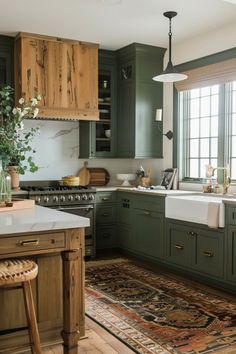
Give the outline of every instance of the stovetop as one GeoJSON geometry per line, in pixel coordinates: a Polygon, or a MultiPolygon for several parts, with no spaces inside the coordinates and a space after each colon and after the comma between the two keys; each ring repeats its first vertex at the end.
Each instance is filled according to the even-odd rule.
{"type": "Polygon", "coordinates": [[[85,191],[85,192],[89,191],[88,187],[84,186],[64,186],[58,185],[40,186],[34,186],[30,185],[28,186],[22,186],[21,189],[30,192],[59,192],[63,191],[64,192],[81,192],[85,191]]]}
{"type": "Polygon", "coordinates": [[[77,205],[78,204],[95,203],[95,190],[84,186],[63,186],[58,183],[54,183],[51,181],[38,181],[40,182],[27,183],[23,183],[20,188],[28,193],[28,199],[34,199],[37,205],[48,206],[77,205]]]}

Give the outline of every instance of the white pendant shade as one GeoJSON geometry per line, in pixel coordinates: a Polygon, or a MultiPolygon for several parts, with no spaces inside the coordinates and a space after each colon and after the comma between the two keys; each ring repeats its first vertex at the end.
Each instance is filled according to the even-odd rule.
{"type": "Polygon", "coordinates": [[[174,82],[181,81],[187,79],[187,75],[180,73],[172,72],[174,73],[164,73],[164,72],[152,78],[154,81],[165,82],[174,82]]]}

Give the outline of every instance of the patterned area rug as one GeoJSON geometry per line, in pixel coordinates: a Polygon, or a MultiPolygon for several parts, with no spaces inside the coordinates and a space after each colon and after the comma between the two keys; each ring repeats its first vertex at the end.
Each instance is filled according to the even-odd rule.
{"type": "Polygon", "coordinates": [[[180,354],[180,353],[191,354],[225,353],[236,354],[236,302],[228,301],[224,298],[206,291],[204,287],[189,285],[187,281],[181,281],[172,275],[154,272],[143,268],[127,260],[89,262],[86,266],[86,314],[124,342],[137,353],[180,354]]]}

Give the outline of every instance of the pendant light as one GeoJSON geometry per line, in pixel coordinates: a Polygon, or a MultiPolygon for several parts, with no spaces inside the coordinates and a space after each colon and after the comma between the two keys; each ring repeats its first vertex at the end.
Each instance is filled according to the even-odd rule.
{"type": "Polygon", "coordinates": [[[178,72],[173,65],[171,59],[171,53],[172,55],[171,46],[172,37],[171,26],[171,19],[177,15],[177,12],[171,11],[169,11],[162,14],[166,17],[169,18],[169,34],[168,32],[169,40],[169,60],[166,69],[160,74],[154,77],[153,78],[154,81],[167,82],[174,82],[183,80],[187,79],[187,75],[178,72]]]}

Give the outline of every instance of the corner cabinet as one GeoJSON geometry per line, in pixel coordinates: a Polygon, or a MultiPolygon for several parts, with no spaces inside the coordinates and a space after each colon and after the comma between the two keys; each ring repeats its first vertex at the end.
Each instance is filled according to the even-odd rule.
{"type": "Polygon", "coordinates": [[[15,39],[14,61],[15,77],[15,87],[16,101],[22,96],[27,100],[39,93],[42,98],[40,105],[39,118],[61,119],[99,120],[98,107],[98,45],[83,42],[52,37],[20,33],[15,39]]]}
{"type": "Polygon", "coordinates": [[[155,117],[156,109],[162,108],[163,104],[163,84],[152,80],[152,78],[162,71],[163,67],[163,57],[166,49],[157,47],[134,43],[117,51],[118,73],[118,106],[117,129],[117,157],[144,158],[162,158],[162,128],[161,123],[155,121],[155,117]]]}
{"type": "Polygon", "coordinates": [[[14,42],[14,38],[6,36],[0,36],[0,86],[8,85],[13,86],[13,54],[14,42]]]}
{"type": "Polygon", "coordinates": [[[116,153],[116,79],[116,57],[114,52],[103,50],[99,50],[98,90],[99,122],[80,122],[80,158],[96,158],[115,157],[116,153]]]}

